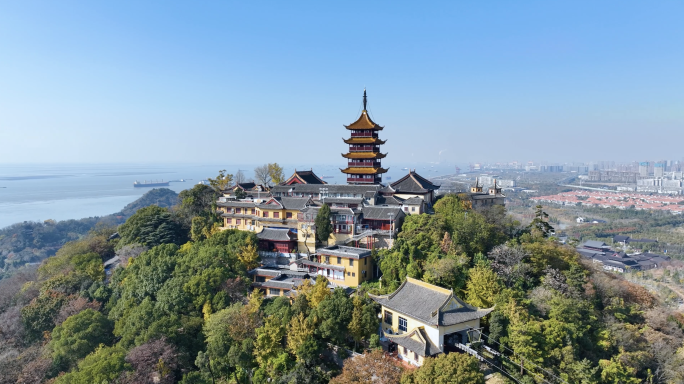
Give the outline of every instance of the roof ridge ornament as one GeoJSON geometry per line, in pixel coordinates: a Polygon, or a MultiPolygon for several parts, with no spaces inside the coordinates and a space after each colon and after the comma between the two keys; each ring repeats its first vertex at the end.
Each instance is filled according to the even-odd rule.
{"type": "Polygon", "coordinates": [[[363,110],[366,111],[367,109],[367,100],[366,89],[364,86],[363,103],[363,110]]]}

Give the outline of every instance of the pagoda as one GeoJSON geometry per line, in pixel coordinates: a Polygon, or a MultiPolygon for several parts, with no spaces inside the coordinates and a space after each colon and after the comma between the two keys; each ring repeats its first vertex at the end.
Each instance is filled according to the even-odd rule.
{"type": "Polygon", "coordinates": [[[387,155],[380,153],[380,146],[386,142],[378,138],[378,132],[384,128],[372,121],[367,111],[367,100],[366,91],[364,88],[363,103],[363,110],[360,117],[352,124],[345,126],[347,130],[351,131],[351,138],[342,140],[349,145],[349,152],[341,155],[348,160],[347,168],[340,170],[347,175],[347,182],[350,184],[380,184],[382,180],[381,175],[389,170],[381,167],[381,159],[387,155]]]}

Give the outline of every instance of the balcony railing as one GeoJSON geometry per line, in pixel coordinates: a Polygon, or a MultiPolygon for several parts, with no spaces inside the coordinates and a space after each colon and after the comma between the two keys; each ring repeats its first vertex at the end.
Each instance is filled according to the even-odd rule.
{"type": "Polygon", "coordinates": [[[382,163],[378,162],[365,162],[349,161],[348,164],[348,166],[353,167],[358,167],[356,166],[365,167],[380,167],[382,163]]]}
{"type": "Polygon", "coordinates": [[[347,180],[347,182],[351,182],[368,183],[378,183],[380,182],[380,178],[362,178],[348,177],[347,180]]]}
{"type": "Polygon", "coordinates": [[[370,151],[377,152],[379,151],[379,148],[375,146],[358,146],[354,147],[350,147],[350,152],[370,151]]]}
{"type": "Polygon", "coordinates": [[[352,132],[351,137],[376,137],[378,136],[371,131],[363,131],[361,132],[352,132]]]}

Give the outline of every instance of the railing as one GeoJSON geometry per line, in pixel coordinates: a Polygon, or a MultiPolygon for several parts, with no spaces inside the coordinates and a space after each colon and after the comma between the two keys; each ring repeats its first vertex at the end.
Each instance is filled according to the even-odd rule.
{"type": "Polygon", "coordinates": [[[357,133],[353,132],[351,133],[351,137],[378,137],[371,131],[362,131],[364,132],[359,132],[357,133]]]}
{"type": "Polygon", "coordinates": [[[350,148],[350,152],[364,151],[370,151],[377,152],[379,151],[379,147],[373,146],[355,146],[357,147],[352,147],[350,148]]]}
{"type": "Polygon", "coordinates": [[[349,182],[358,182],[371,183],[378,182],[381,180],[378,178],[360,178],[348,177],[347,180],[349,182]]]}
{"type": "Polygon", "coordinates": [[[262,251],[258,251],[259,256],[264,257],[270,258],[283,257],[294,259],[297,259],[301,257],[305,257],[307,255],[304,253],[290,253],[280,252],[262,251]]]}
{"type": "Polygon", "coordinates": [[[352,166],[371,167],[380,167],[382,163],[378,162],[363,162],[349,161],[347,166],[354,167],[352,166]]]}

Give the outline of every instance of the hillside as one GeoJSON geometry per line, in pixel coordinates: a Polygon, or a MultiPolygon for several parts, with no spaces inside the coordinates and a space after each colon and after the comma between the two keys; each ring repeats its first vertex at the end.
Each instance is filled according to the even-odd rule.
{"type": "Polygon", "coordinates": [[[122,223],[139,209],[151,205],[157,205],[161,207],[168,208],[178,203],[178,194],[166,188],[152,189],[136,200],[125,207],[120,212],[105,216],[60,221],[48,220],[44,222],[27,222],[19,223],[0,229],[0,279],[12,273],[22,266],[31,263],[37,263],[54,254],[61,246],[70,241],[78,240],[95,228],[116,226],[122,223]]]}

